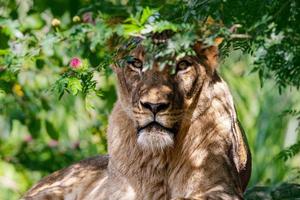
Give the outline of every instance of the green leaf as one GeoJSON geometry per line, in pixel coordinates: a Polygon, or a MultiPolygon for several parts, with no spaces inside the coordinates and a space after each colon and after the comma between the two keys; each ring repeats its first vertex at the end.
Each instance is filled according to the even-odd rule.
{"type": "Polygon", "coordinates": [[[39,29],[43,26],[43,22],[42,19],[41,19],[39,14],[28,15],[24,20],[24,23],[22,23],[22,28],[27,29],[39,29]]]}
{"type": "Polygon", "coordinates": [[[137,33],[141,31],[143,29],[139,26],[134,24],[126,24],[122,27],[124,28],[124,33],[122,33],[126,36],[130,36],[129,35],[137,33]]]}
{"type": "Polygon", "coordinates": [[[281,151],[276,157],[278,159],[280,159],[286,161],[291,158],[293,157],[300,152],[300,141],[297,142],[289,147],[281,151]]]}
{"type": "Polygon", "coordinates": [[[29,122],[28,127],[28,129],[30,133],[30,134],[33,138],[37,138],[39,134],[41,127],[41,120],[39,119],[34,118],[29,122]]]}
{"type": "Polygon", "coordinates": [[[160,33],[164,31],[165,30],[171,30],[175,32],[179,29],[178,28],[177,25],[172,23],[173,22],[166,21],[162,20],[164,21],[160,21],[154,24],[154,29],[153,27],[154,32],[158,32],[160,33]]]}
{"type": "Polygon", "coordinates": [[[69,78],[68,83],[68,88],[72,91],[70,92],[74,95],[78,94],[78,92],[82,91],[82,85],[80,80],[74,77],[70,77],[72,78],[69,78]]]}
{"type": "MultiPolygon", "coordinates": [[[[1,56],[4,55],[11,53],[9,49],[0,49],[0,54],[1,56]]],[[[1,37],[0,36],[0,38],[1,38],[1,37]]]]}
{"type": "Polygon", "coordinates": [[[59,139],[59,133],[55,128],[52,123],[47,120],[45,121],[46,129],[48,134],[52,139],[57,140],[59,139]]]}
{"type": "Polygon", "coordinates": [[[140,19],[140,24],[142,24],[142,25],[146,23],[149,17],[150,17],[158,11],[151,9],[148,7],[147,7],[143,9],[142,15],[140,19]]]}

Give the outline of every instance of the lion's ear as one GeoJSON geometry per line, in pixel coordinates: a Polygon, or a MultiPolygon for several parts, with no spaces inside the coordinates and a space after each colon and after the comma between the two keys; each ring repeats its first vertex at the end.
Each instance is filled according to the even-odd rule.
{"type": "Polygon", "coordinates": [[[212,46],[208,46],[204,44],[201,42],[196,42],[194,46],[194,49],[201,62],[211,70],[211,72],[214,72],[217,67],[218,67],[219,53],[218,47],[214,45],[212,46]]]}

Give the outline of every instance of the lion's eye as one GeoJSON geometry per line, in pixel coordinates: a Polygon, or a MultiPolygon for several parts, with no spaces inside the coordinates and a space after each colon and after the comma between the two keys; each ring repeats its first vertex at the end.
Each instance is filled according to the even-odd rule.
{"type": "Polygon", "coordinates": [[[136,58],[132,58],[134,59],[128,61],[129,64],[136,68],[141,69],[143,66],[143,62],[140,60],[136,58]]]}
{"type": "Polygon", "coordinates": [[[184,70],[191,66],[192,65],[189,61],[183,60],[181,61],[177,64],[176,70],[177,68],[177,71],[184,70]]]}

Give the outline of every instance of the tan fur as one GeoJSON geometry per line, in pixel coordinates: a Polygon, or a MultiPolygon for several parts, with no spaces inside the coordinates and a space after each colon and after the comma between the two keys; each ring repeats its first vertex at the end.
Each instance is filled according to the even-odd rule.
{"type": "MultiPolygon", "coordinates": [[[[132,199],[140,200],[199,199],[242,199],[243,193],[249,180],[251,169],[251,159],[245,136],[239,124],[231,95],[227,85],[216,73],[217,49],[204,50],[195,48],[199,58],[193,57],[186,58],[193,64],[186,70],[180,71],[175,75],[171,75],[167,69],[159,70],[160,62],[155,62],[150,70],[140,71],[129,64],[122,67],[114,66],[118,84],[118,100],[115,105],[109,120],[108,137],[109,162],[107,157],[97,157],[75,164],[44,179],[30,190],[23,199],[132,199]],[[164,108],[155,114],[149,111],[148,103],[164,105],[164,108]],[[148,124],[155,120],[165,128],[154,128],[148,124]]],[[[140,46],[130,54],[143,61],[147,53],[140,46]]]]}

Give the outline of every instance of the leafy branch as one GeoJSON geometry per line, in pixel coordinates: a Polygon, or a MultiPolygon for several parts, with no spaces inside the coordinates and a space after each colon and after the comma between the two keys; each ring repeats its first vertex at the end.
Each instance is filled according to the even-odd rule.
{"type": "Polygon", "coordinates": [[[300,152],[300,141],[298,141],[298,142],[291,146],[283,150],[277,155],[277,159],[280,159],[286,161],[291,158],[293,157],[300,152]]]}

